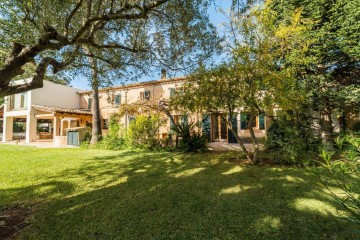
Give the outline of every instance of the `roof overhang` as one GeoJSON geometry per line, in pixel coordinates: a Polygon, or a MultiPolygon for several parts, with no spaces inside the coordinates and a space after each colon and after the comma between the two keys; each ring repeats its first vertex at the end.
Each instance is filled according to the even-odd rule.
{"type": "MultiPolygon", "coordinates": [[[[53,114],[57,113],[70,114],[85,115],[87,115],[91,116],[93,114],[89,111],[78,109],[65,108],[57,107],[52,107],[36,105],[31,106],[36,110],[38,110],[51,113],[53,114]]],[[[42,115],[44,114],[40,114],[39,115],[39,116],[42,115]]],[[[49,115],[47,114],[45,114],[45,115],[49,115]]]]}

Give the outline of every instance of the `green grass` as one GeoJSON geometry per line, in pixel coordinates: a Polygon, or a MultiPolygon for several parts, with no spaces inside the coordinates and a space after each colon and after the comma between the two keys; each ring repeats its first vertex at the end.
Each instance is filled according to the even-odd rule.
{"type": "Polygon", "coordinates": [[[343,213],[337,210],[337,205],[327,193],[315,174],[306,169],[286,167],[263,167],[239,165],[226,160],[235,153],[219,154],[186,154],[159,152],[155,153],[123,151],[119,152],[95,150],[69,149],[39,149],[27,147],[0,145],[0,208],[19,205],[31,206],[33,212],[30,219],[30,225],[19,236],[23,239],[308,239],[356,239],[356,226],[342,220],[343,213]]]}

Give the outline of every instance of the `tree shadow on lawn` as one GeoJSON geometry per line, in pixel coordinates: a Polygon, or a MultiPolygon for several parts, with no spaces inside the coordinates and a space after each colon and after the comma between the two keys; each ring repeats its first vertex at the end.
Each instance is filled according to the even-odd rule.
{"type": "Polygon", "coordinates": [[[12,207],[15,205],[23,205],[27,206],[39,203],[41,201],[52,199],[59,198],[65,195],[71,194],[75,189],[74,185],[65,181],[60,181],[52,180],[50,181],[34,185],[23,187],[13,188],[1,189],[0,194],[0,206],[12,207]],[[20,196],[20,203],[19,200],[19,195],[20,196]]]}
{"type": "Polygon", "coordinates": [[[138,154],[125,154],[103,157],[96,157],[86,160],[80,168],[66,171],[57,178],[79,176],[95,186],[92,190],[73,196],[69,196],[49,201],[33,217],[31,226],[23,232],[22,237],[32,239],[187,239],[191,238],[206,239],[212,238],[225,239],[357,239],[354,234],[355,226],[333,216],[339,214],[336,210],[336,204],[324,189],[314,174],[301,168],[243,166],[228,162],[226,155],[206,154],[144,153],[138,154]]]}

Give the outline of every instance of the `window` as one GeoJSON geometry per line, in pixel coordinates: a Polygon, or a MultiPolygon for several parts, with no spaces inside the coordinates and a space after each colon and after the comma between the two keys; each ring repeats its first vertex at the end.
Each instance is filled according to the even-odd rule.
{"type": "Polygon", "coordinates": [[[108,129],[109,127],[108,123],[108,119],[103,119],[103,129],[108,129]]]}
{"type": "Polygon", "coordinates": [[[140,92],[140,99],[144,101],[147,100],[147,101],[151,99],[151,94],[149,90],[146,90],[148,91],[140,92]]]}
{"type": "Polygon", "coordinates": [[[170,88],[170,98],[172,98],[175,94],[175,88],[170,88]]]}
{"type": "Polygon", "coordinates": [[[118,106],[121,104],[121,95],[115,95],[114,98],[114,103],[117,107],[118,106]]]}
{"type": "Polygon", "coordinates": [[[21,93],[21,97],[20,108],[23,108],[21,109],[25,108],[26,93],[21,93]]]}
{"type": "Polygon", "coordinates": [[[92,103],[93,99],[91,98],[89,98],[88,101],[88,109],[92,109],[92,103]]]}
{"type": "Polygon", "coordinates": [[[150,92],[151,91],[144,91],[144,100],[150,100],[150,94],[151,96],[150,92]]]}
{"type": "Polygon", "coordinates": [[[181,122],[182,124],[186,124],[187,126],[188,122],[188,115],[185,115],[181,116],[181,122]]]}
{"type": "Polygon", "coordinates": [[[10,106],[9,110],[14,110],[15,108],[15,95],[11,95],[9,98],[9,108],[10,106]]]}
{"type": "MultiPolygon", "coordinates": [[[[172,115],[172,116],[174,120],[175,124],[188,124],[188,115],[172,115]]],[[[170,119],[170,129],[172,130],[174,129],[174,125],[170,119]]]]}
{"type": "Polygon", "coordinates": [[[136,121],[136,120],[135,116],[131,116],[127,117],[129,118],[129,124],[130,124],[135,121],[136,121]]]}
{"type": "MultiPolygon", "coordinates": [[[[248,129],[248,123],[250,119],[250,113],[242,112],[240,116],[241,125],[241,129],[243,130],[248,129]]],[[[256,121],[256,120],[255,118],[252,124],[252,127],[255,128],[257,126],[256,121]]]]}

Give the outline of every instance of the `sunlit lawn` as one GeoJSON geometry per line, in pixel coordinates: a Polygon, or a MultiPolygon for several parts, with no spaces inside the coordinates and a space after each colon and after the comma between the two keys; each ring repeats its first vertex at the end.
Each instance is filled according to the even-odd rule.
{"type": "Polygon", "coordinates": [[[308,239],[356,239],[355,231],[356,227],[339,218],[343,213],[336,210],[337,206],[318,179],[310,170],[300,168],[238,165],[227,160],[235,153],[219,154],[210,153],[202,154],[187,154],[160,152],[136,152],[124,151],[120,152],[76,149],[41,149],[0,145],[0,209],[13,206],[30,206],[32,210],[29,226],[22,231],[20,238],[27,239],[308,239]]]}

